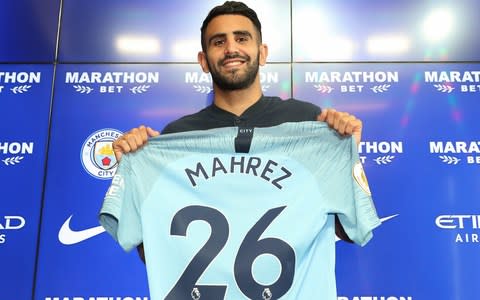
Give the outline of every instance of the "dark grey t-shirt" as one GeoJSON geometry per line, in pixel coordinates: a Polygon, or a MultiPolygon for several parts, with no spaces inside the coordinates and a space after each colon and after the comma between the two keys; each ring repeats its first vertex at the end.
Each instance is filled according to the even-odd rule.
{"type": "Polygon", "coordinates": [[[259,100],[245,111],[241,116],[237,116],[220,108],[213,104],[193,114],[185,116],[167,125],[162,132],[163,134],[196,130],[202,130],[215,128],[235,126],[250,127],[266,127],[275,126],[287,122],[313,121],[320,114],[321,110],[318,106],[310,103],[294,99],[283,100],[278,97],[270,97],[262,96],[259,100]]]}

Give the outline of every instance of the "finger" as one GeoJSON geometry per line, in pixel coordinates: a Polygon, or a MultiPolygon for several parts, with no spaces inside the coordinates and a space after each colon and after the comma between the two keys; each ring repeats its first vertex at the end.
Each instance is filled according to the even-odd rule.
{"type": "Polygon", "coordinates": [[[126,138],[129,143],[133,143],[137,146],[143,145],[146,140],[148,139],[145,126],[142,125],[142,126],[135,128],[131,130],[127,133],[126,138]]]}
{"type": "Polygon", "coordinates": [[[148,139],[149,135],[148,137],[147,129],[144,125],[140,126],[136,137],[137,139],[137,143],[139,146],[145,144],[148,139]]]}
{"type": "Polygon", "coordinates": [[[344,116],[343,116],[340,122],[339,129],[338,129],[341,134],[344,135],[351,135],[353,132],[353,130],[356,118],[353,115],[349,115],[348,113],[344,116]]]}
{"type": "Polygon", "coordinates": [[[336,112],[335,117],[333,123],[333,127],[339,134],[343,135],[344,133],[346,123],[349,116],[347,113],[340,112],[336,112]]]}
{"type": "Polygon", "coordinates": [[[151,128],[152,127],[147,127],[146,130],[147,128],[147,132],[150,137],[154,137],[160,135],[160,132],[151,128]]]}
{"type": "Polygon", "coordinates": [[[117,161],[120,161],[123,154],[123,153],[127,153],[131,151],[131,149],[128,143],[124,138],[123,136],[119,138],[112,143],[112,147],[117,161]]]}
{"type": "Polygon", "coordinates": [[[322,121],[323,123],[326,119],[328,110],[326,109],[322,109],[320,114],[317,117],[317,121],[322,121]]]}
{"type": "Polygon", "coordinates": [[[353,131],[353,126],[351,122],[347,122],[344,127],[345,128],[342,128],[343,135],[352,135],[353,131]]]}
{"type": "Polygon", "coordinates": [[[361,130],[362,125],[361,121],[353,116],[351,116],[347,123],[346,127],[345,128],[345,133],[348,134],[352,134],[359,130],[361,130]]]}
{"type": "Polygon", "coordinates": [[[337,112],[335,109],[327,109],[326,115],[327,114],[325,121],[330,127],[334,127],[335,126],[334,122],[335,123],[337,112]]]}
{"type": "MultiPolygon", "coordinates": [[[[129,133],[124,136],[124,140],[127,142],[130,149],[130,151],[135,151],[139,148],[138,147],[142,145],[142,142],[140,134],[137,133],[139,132],[133,133],[129,133]]],[[[127,153],[126,151],[125,153],[127,153]]]]}

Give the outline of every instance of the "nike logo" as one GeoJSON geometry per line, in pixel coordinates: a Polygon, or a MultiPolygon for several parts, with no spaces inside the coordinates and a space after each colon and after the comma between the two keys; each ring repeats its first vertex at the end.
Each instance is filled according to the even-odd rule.
{"type": "MultiPolygon", "coordinates": [[[[398,216],[400,214],[396,214],[394,215],[388,216],[380,219],[380,222],[383,223],[398,216]]],[[[336,236],[336,240],[335,240],[336,242],[341,240],[340,238],[336,236]]]]}
{"type": "Polygon", "coordinates": [[[71,215],[64,223],[60,229],[58,234],[58,238],[61,243],[65,245],[71,245],[79,243],[91,238],[104,232],[106,230],[101,226],[99,226],[78,231],[75,231],[70,228],[70,221],[73,215],[71,215]]]}

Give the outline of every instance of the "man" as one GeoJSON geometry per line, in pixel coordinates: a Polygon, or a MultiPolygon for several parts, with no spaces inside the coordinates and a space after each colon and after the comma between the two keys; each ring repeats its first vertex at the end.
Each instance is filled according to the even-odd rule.
{"type": "MultiPolygon", "coordinates": [[[[361,141],[362,122],[354,116],[344,112],[339,112],[333,109],[321,109],[315,105],[293,99],[283,100],[277,97],[267,97],[263,96],[260,82],[259,67],[265,65],[268,54],[268,46],[262,42],[261,24],[254,11],[241,2],[229,1],[212,9],[204,21],[201,28],[201,40],[202,50],[198,54],[198,61],[203,71],[212,75],[214,95],[213,104],[195,114],[184,117],[167,125],[162,132],[163,134],[186,131],[207,129],[232,126],[241,126],[264,127],[277,125],[286,122],[308,121],[315,120],[323,121],[342,135],[353,135],[357,143],[361,141]]],[[[135,151],[147,142],[148,138],[161,134],[156,130],[142,125],[127,132],[113,143],[113,149],[118,162],[124,153],[135,151]]],[[[336,220],[336,233],[341,239],[351,242],[337,219],[336,220]]],[[[138,248],[140,257],[144,260],[143,248],[141,244],[138,248]]]]}
{"type": "MultiPolygon", "coordinates": [[[[266,63],[268,52],[268,46],[262,43],[261,25],[254,11],[241,2],[228,1],[212,9],[202,24],[201,31],[202,51],[198,53],[198,61],[204,72],[212,74],[214,94],[213,104],[194,114],[183,117],[167,125],[163,130],[163,134],[237,126],[242,127],[269,127],[288,122],[324,121],[341,135],[353,135],[357,144],[361,141],[362,122],[350,114],[328,109],[322,110],[313,104],[293,99],[283,100],[277,97],[263,97],[258,69],[266,63]]],[[[117,161],[121,160],[124,153],[135,151],[145,145],[150,137],[156,137],[161,133],[149,127],[141,126],[129,131],[114,142],[113,147],[117,161]]],[[[351,242],[339,221],[339,217],[335,216],[334,221],[332,216],[331,224],[335,224],[335,234],[345,240],[351,242]]],[[[374,208],[370,212],[372,216],[368,229],[369,230],[379,225],[374,208]]],[[[191,295],[191,299],[200,299],[201,291],[194,288],[191,295]]],[[[141,259],[145,262],[143,243],[137,246],[141,259]]],[[[269,289],[264,289],[262,299],[273,299],[269,289]]],[[[250,271],[241,276],[251,276],[250,271]]],[[[183,277],[177,284],[183,285],[183,277]]],[[[240,259],[240,264],[246,263],[240,259]]],[[[115,193],[115,186],[111,193],[115,193]]],[[[170,298],[177,299],[169,294],[170,298]]]]}

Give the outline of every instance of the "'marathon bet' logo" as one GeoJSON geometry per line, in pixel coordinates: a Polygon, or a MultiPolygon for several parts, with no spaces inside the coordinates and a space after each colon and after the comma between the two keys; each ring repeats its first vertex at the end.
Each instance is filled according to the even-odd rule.
{"type": "Polygon", "coordinates": [[[6,72],[0,71],[0,94],[6,93],[21,94],[29,92],[33,84],[41,84],[41,72],[6,72]]]}
{"type": "MultiPolygon", "coordinates": [[[[197,72],[185,72],[185,83],[192,85],[196,92],[204,94],[208,94],[213,91],[212,84],[213,81],[209,73],[197,72]]],[[[272,85],[279,85],[279,72],[264,72],[260,71],[259,73],[261,86],[263,92],[267,92],[272,85]]]]}
{"type": "Polygon", "coordinates": [[[115,173],[117,165],[117,161],[116,161],[112,146],[112,142],[122,135],[123,133],[114,129],[103,129],[95,132],[86,139],[81,150],[81,161],[84,168],[91,176],[100,179],[111,179],[115,173]]]}
{"type": "Polygon", "coordinates": [[[307,71],[305,74],[305,83],[312,83],[314,88],[320,93],[325,94],[329,94],[336,90],[342,93],[361,93],[370,91],[376,94],[381,93],[388,92],[393,84],[399,83],[399,73],[395,71],[382,71],[372,72],[362,71],[342,72],[338,71],[328,72],[323,72],[307,71]]]}
{"type": "Polygon", "coordinates": [[[106,94],[121,93],[127,90],[134,94],[141,94],[149,91],[152,84],[159,84],[159,72],[66,72],[65,77],[65,84],[71,84],[77,93],[85,94],[89,94],[96,90],[100,93],[106,94]]]}

